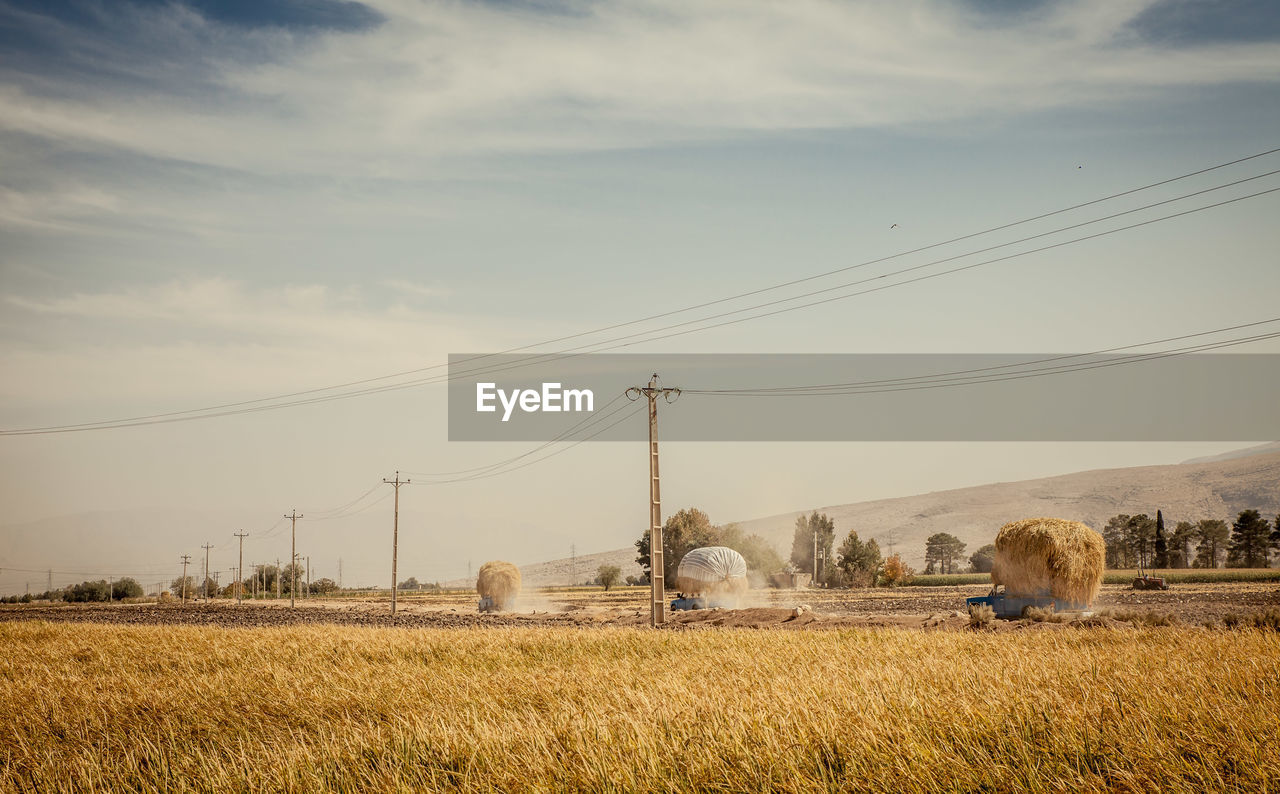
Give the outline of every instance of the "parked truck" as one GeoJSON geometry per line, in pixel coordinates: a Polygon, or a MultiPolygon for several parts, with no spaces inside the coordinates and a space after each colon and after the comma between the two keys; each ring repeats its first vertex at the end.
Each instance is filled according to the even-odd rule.
{"type": "Polygon", "coordinates": [[[992,587],[991,592],[985,596],[971,597],[966,600],[969,607],[984,605],[990,606],[998,618],[1014,619],[1028,617],[1030,609],[1045,609],[1061,612],[1085,612],[1088,606],[1055,598],[1047,592],[1033,595],[1013,594],[1007,593],[1002,586],[992,587]]]}

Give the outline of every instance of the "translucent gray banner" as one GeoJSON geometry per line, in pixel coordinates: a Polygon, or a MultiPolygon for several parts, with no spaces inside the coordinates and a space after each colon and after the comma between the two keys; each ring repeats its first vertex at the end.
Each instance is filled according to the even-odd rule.
{"type": "Polygon", "coordinates": [[[1280,355],[1216,354],[1179,355],[1009,354],[677,354],[523,355],[453,354],[449,363],[449,439],[455,441],[634,441],[647,439],[647,396],[626,390],[646,386],[656,372],[659,387],[681,390],[658,395],[659,439],[666,441],[1260,441],[1280,439],[1280,355]]]}

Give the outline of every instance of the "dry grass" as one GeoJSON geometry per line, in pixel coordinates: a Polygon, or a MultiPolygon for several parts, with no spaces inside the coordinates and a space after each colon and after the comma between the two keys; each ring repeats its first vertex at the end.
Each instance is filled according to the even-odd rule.
{"type": "Polygon", "coordinates": [[[1198,629],[919,633],[895,630],[797,633],[748,631],[682,632],[576,629],[428,631],[312,626],[276,630],[18,623],[0,624],[0,707],[7,733],[0,743],[0,788],[43,791],[326,790],[856,791],[1021,790],[1265,790],[1280,780],[1280,749],[1273,709],[1280,700],[1280,635],[1270,631],[1210,632],[1198,629]]]}
{"type": "Polygon", "coordinates": [[[968,606],[969,624],[970,628],[979,629],[985,629],[993,627],[996,618],[994,608],[988,604],[972,604],[968,606]]]}
{"type": "Polygon", "coordinates": [[[1032,518],[1009,523],[1000,528],[995,541],[995,552],[990,580],[997,585],[1003,584],[1010,593],[1025,595],[1048,593],[1054,597],[1074,604],[1089,605],[1096,598],[1101,585],[1105,566],[1105,545],[1100,535],[1083,523],[1052,518],[1032,518]]]}

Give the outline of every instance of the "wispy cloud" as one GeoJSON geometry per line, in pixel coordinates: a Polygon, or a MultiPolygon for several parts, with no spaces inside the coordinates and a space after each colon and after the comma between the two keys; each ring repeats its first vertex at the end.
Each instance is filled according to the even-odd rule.
{"type": "Polygon", "coordinates": [[[10,294],[0,300],[10,321],[40,329],[39,337],[10,339],[0,350],[0,366],[9,374],[3,396],[20,404],[70,395],[91,395],[99,399],[182,396],[195,400],[215,395],[280,391],[263,385],[283,379],[321,386],[356,376],[372,376],[439,363],[451,350],[480,348],[513,331],[497,324],[465,322],[443,310],[429,312],[386,302],[357,288],[339,289],[317,284],[258,287],[223,279],[202,279],[41,299],[10,294]]]}
{"type": "Polygon", "coordinates": [[[1149,0],[1082,0],[1000,18],[951,3],[722,2],[690,3],[661,0],[632,4],[573,4],[557,15],[507,4],[382,1],[373,4],[386,22],[354,33],[332,33],[301,38],[279,30],[254,32],[256,57],[243,57],[243,45],[207,31],[219,24],[164,5],[154,15],[186,14],[164,29],[191,39],[206,79],[201,93],[181,95],[165,87],[162,73],[171,63],[135,64],[133,78],[151,89],[79,94],[20,79],[9,69],[0,92],[0,125],[30,134],[220,166],[270,171],[385,176],[428,174],[441,157],[495,152],[577,150],[658,145],[800,129],[897,126],[1108,102],[1191,86],[1280,79],[1280,44],[1274,41],[1210,41],[1193,47],[1145,39],[1132,24],[1158,4],[1149,0]]]}

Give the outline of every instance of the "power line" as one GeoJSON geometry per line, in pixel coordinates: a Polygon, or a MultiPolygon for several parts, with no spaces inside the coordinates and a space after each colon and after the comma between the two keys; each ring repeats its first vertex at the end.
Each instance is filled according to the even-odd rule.
{"type": "MultiPolygon", "coordinates": [[[[1211,209],[1277,192],[1280,187],[1267,190],[1184,211],[1139,222],[1126,226],[1055,243],[1037,248],[908,279],[902,281],[748,316],[637,340],[605,349],[614,349],[652,342],[786,313],[928,280],[1079,243],[1211,209]]],[[[800,296],[768,302],[745,309],[724,313],[720,317],[786,302],[798,298],[858,285],[920,269],[930,265],[920,265],[852,282],[800,296]]],[[[686,322],[655,330],[667,330],[690,324],[686,322]]]]}
{"type": "Polygon", "coordinates": [[[1125,357],[1115,360],[1050,367],[1021,373],[1016,372],[985,376],[974,376],[964,379],[954,379],[950,382],[923,382],[910,385],[834,390],[791,392],[779,392],[767,390],[756,392],[745,390],[734,392],[700,392],[705,395],[744,397],[802,397],[889,393],[932,389],[1016,380],[1119,366],[1235,346],[1269,339],[1280,338],[1280,331],[1241,339],[1207,343],[1189,347],[1125,357]]]}
{"type": "Polygon", "coordinates": [[[1206,336],[1279,322],[1278,317],[1270,319],[1189,334],[1107,348],[1085,353],[1061,355],[1002,365],[894,378],[796,386],[768,387],[733,389],[684,389],[685,393],[696,395],[799,396],[852,393],[857,390],[878,390],[882,387],[911,386],[921,384],[972,381],[986,382],[1006,376],[1040,372],[1067,371],[1136,362],[1153,358],[1249,343],[1280,336],[1280,332],[1216,341],[1169,350],[1134,354],[1100,362],[1087,362],[1019,371],[1018,367],[1104,355],[1120,351],[1206,336]],[[987,376],[974,373],[993,373],[987,376]]]}
{"type": "Polygon", "coordinates": [[[409,475],[424,477],[449,477],[476,472],[492,470],[523,459],[567,438],[574,433],[587,428],[617,413],[619,409],[605,413],[609,408],[623,399],[624,394],[620,393],[598,410],[577,422],[548,441],[519,455],[490,464],[452,471],[428,473],[424,472],[404,472],[409,475]]]}
{"type": "Polygon", "coordinates": [[[438,485],[472,481],[494,477],[510,473],[544,461],[570,450],[583,443],[597,437],[630,418],[638,414],[642,406],[633,409],[620,418],[589,435],[574,441],[565,446],[539,458],[505,469],[491,472],[436,481],[422,484],[431,485],[438,485]]]}
{"type": "MultiPolygon", "coordinates": [[[[887,256],[721,298],[651,315],[638,319],[507,349],[496,353],[484,354],[453,362],[456,364],[485,359],[639,324],[776,290],[858,268],[887,261],[1022,225],[1137,193],[1280,152],[1279,147],[1265,151],[1056,210],[887,256]]],[[[145,415],[122,419],[0,431],[0,435],[28,435],[140,426],[240,414],[323,402],[333,399],[342,399],[421,385],[434,381],[427,379],[287,402],[277,401],[388,380],[441,368],[446,364],[437,364],[386,375],[274,396],[181,411],[145,415]]],[[[1269,175],[1264,174],[1209,189],[1213,190],[1269,175]]],[[[1151,205],[1146,208],[1182,199],[1208,191],[1199,191],[1188,195],[1151,205]]],[[[615,341],[649,333],[652,329],[606,341],[615,341]]],[[[721,315],[715,315],[709,318],[687,321],[681,325],[713,319],[721,315]]],[[[1265,191],[1242,198],[1252,198],[1274,191],[1265,191]]],[[[1112,231],[1121,231],[1136,227],[1132,226],[1112,231]]],[[[794,296],[783,300],[794,300],[801,296],[794,296]]],[[[706,330],[719,325],[693,330],[706,330]]],[[[1207,209],[1221,204],[1196,209],[1207,209]]],[[[880,278],[895,274],[883,274],[880,278]]],[[[667,326],[664,330],[678,326],[667,326]]],[[[602,343],[583,346],[591,347],[602,343]]],[[[1068,228],[1078,228],[1079,224],[1068,228]]]]}

